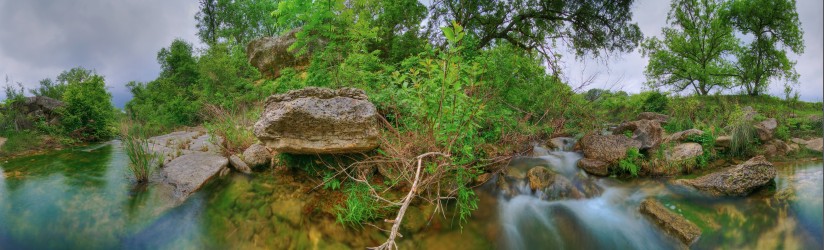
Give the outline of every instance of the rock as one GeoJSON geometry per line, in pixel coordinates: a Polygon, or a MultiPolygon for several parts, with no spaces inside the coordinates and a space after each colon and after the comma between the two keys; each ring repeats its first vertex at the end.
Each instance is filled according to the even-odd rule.
{"type": "Polygon", "coordinates": [[[247,148],[243,153],[243,161],[251,167],[253,168],[256,167],[269,166],[271,162],[272,156],[271,152],[261,143],[256,143],[247,148]]]}
{"type": "Polygon", "coordinates": [[[7,140],[7,138],[1,137],[0,138],[0,149],[2,149],[2,147],[5,143],[7,140]]]}
{"type": "Polygon", "coordinates": [[[218,145],[224,140],[218,136],[214,139],[201,128],[196,128],[183,131],[178,131],[163,135],[149,138],[148,140],[149,146],[149,150],[155,153],[163,156],[164,163],[168,163],[175,159],[184,155],[199,153],[204,153],[214,155],[218,155],[222,152],[218,145]]]}
{"type": "Polygon", "coordinates": [[[302,218],[302,214],[301,212],[306,202],[296,199],[284,199],[277,202],[271,203],[270,208],[273,215],[287,222],[293,226],[299,226],[302,218]]]}
{"type": "Polygon", "coordinates": [[[742,108],[742,113],[743,111],[744,115],[743,119],[746,121],[752,121],[754,118],[758,113],[750,106],[745,106],[747,107],[742,108]]]}
{"type": "Polygon", "coordinates": [[[695,158],[703,154],[703,149],[701,145],[697,143],[689,142],[691,143],[683,143],[676,146],[665,151],[665,157],[668,162],[679,162],[695,158]]]}
{"type": "Polygon", "coordinates": [[[553,184],[555,180],[555,173],[544,167],[534,167],[530,169],[527,173],[527,179],[528,177],[530,187],[533,191],[545,188],[553,184]]]}
{"type": "Polygon", "coordinates": [[[763,146],[764,152],[764,154],[770,157],[774,156],[783,155],[790,151],[791,151],[790,146],[788,145],[784,142],[778,139],[772,139],[763,146]]]}
{"type": "Polygon", "coordinates": [[[767,184],[774,179],[776,175],[776,168],[762,156],[756,156],[744,163],[693,179],[678,179],[672,183],[678,186],[682,186],[691,187],[713,196],[745,196],[757,188],[767,184]]]}
{"type": "Polygon", "coordinates": [[[656,224],[669,234],[688,246],[694,243],[699,238],[702,233],[699,227],[698,227],[693,223],[678,215],[669,210],[660,203],[652,198],[648,198],[641,202],[640,207],[640,212],[646,215],[656,224]]]}
{"type": "Polygon", "coordinates": [[[608,170],[609,164],[605,162],[593,159],[583,158],[578,161],[577,166],[582,169],[586,172],[593,175],[600,176],[606,176],[609,174],[608,170]]]}
{"type": "Polygon", "coordinates": [[[789,148],[788,152],[794,152],[800,149],[800,146],[798,144],[794,143],[790,143],[789,145],[788,143],[788,150],[789,148]]]}
{"type": "Polygon", "coordinates": [[[473,181],[473,186],[479,186],[484,184],[490,180],[492,179],[493,175],[492,173],[485,173],[478,175],[473,181]]]}
{"type": "Polygon", "coordinates": [[[623,135],[602,135],[590,134],[581,138],[578,144],[581,148],[584,154],[584,158],[587,158],[604,162],[608,164],[613,164],[626,157],[626,153],[629,148],[641,148],[641,142],[628,138],[623,135]]]}
{"type": "Polygon", "coordinates": [[[47,121],[47,125],[55,126],[59,125],[58,122],[61,117],[60,113],[57,110],[65,105],[63,102],[46,96],[35,96],[33,97],[26,97],[21,101],[13,102],[0,110],[0,114],[5,114],[13,112],[18,114],[13,121],[15,127],[21,130],[34,129],[37,122],[40,121],[47,121]]]}
{"type": "Polygon", "coordinates": [[[777,122],[775,118],[771,118],[764,121],[758,123],[754,125],[754,127],[757,133],[759,138],[762,142],[766,142],[772,139],[773,137],[774,130],[775,130],[777,126],[777,122]]]}
{"type": "Polygon", "coordinates": [[[642,112],[637,116],[636,120],[653,120],[657,121],[662,124],[666,124],[669,118],[669,116],[653,112],[642,112]]]}
{"type": "Polygon", "coordinates": [[[553,138],[548,141],[547,146],[551,149],[570,150],[571,146],[575,142],[574,138],[566,137],[555,137],[557,138],[553,138]]]}
{"type": "Polygon", "coordinates": [[[807,144],[807,140],[806,140],[799,138],[793,138],[790,140],[794,143],[801,145],[805,145],[807,144]]]}
{"type": "Polygon", "coordinates": [[[285,94],[273,95],[267,99],[263,113],[254,127],[254,133],[269,149],[279,152],[298,154],[327,154],[363,152],[377,148],[379,144],[379,134],[376,108],[368,99],[362,90],[351,88],[345,88],[334,90],[324,88],[308,87],[303,89],[290,91],[285,94]]]}
{"type": "Polygon", "coordinates": [[[822,138],[815,138],[817,139],[812,139],[807,141],[805,145],[808,149],[820,152],[824,152],[824,139],[822,138]]]}
{"type": "Polygon", "coordinates": [[[536,194],[540,199],[547,200],[556,200],[579,199],[586,197],[581,191],[566,178],[560,175],[553,175],[552,180],[549,185],[543,188],[536,190],[536,194]]]}
{"type": "Polygon", "coordinates": [[[633,140],[639,141],[642,145],[638,149],[647,149],[652,148],[660,144],[664,136],[664,131],[659,122],[652,120],[640,120],[636,121],[628,122],[623,123],[613,130],[613,134],[622,136],[625,131],[631,131],[633,140]]]}
{"type": "Polygon", "coordinates": [[[715,145],[720,147],[729,148],[731,145],[732,137],[730,136],[719,136],[716,138],[715,145]]]}
{"type": "Polygon", "coordinates": [[[228,163],[227,158],[217,155],[205,153],[194,153],[181,156],[164,165],[160,172],[163,183],[170,185],[174,188],[174,198],[179,201],[183,200],[202,186],[207,181],[227,167],[228,163]]]}
{"type": "Polygon", "coordinates": [[[662,143],[677,142],[682,142],[689,138],[691,136],[698,135],[702,135],[704,132],[700,130],[696,129],[691,129],[687,130],[674,133],[664,139],[662,143]]]}
{"type": "Polygon", "coordinates": [[[287,67],[299,68],[303,68],[309,65],[309,54],[297,57],[287,49],[296,41],[295,35],[301,29],[294,29],[279,37],[263,37],[252,41],[247,45],[246,50],[249,63],[258,69],[261,74],[268,78],[276,78],[280,76],[280,71],[287,67]]]}
{"type": "Polygon", "coordinates": [[[229,157],[229,162],[232,167],[238,171],[244,173],[251,173],[251,168],[237,155],[233,155],[229,157]]]}

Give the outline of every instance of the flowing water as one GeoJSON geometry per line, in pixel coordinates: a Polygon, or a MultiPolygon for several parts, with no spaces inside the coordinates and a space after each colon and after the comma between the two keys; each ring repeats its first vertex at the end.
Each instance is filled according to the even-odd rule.
{"type": "MultiPolygon", "coordinates": [[[[126,170],[127,158],[119,142],[0,161],[0,249],[197,249],[212,248],[253,249],[345,249],[379,245],[386,236],[370,226],[356,227],[341,225],[327,214],[335,209],[329,205],[343,198],[335,193],[313,188],[309,179],[265,172],[251,175],[235,174],[214,180],[178,207],[153,186],[135,187],[126,170]]],[[[665,180],[638,180],[624,181],[612,178],[589,178],[575,167],[580,154],[536,148],[534,156],[516,159],[510,165],[511,171],[524,173],[534,166],[547,167],[570,180],[577,188],[597,186],[580,199],[546,199],[554,196],[540,192],[533,193],[523,182],[513,182],[515,194],[505,195],[491,182],[478,189],[479,208],[462,228],[450,214],[428,217],[433,211],[431,206],[414,207],[407,212],[404,222],[412,227],[406,229],[400,244],[403,249],[666,249],[677,247],[679,243],[665,234],[638,212],[639,203],[647,197],[655,197],[674,212],[682,215],[699,226],[704,234],[691,247],[701,249],[821,249],[824,230],[822,187],[824,180],[821,161],[778,165],[778,175],[773,186],[762,189],[745,198],[714,199],[694,194],[671,191],[665,180]]]]}

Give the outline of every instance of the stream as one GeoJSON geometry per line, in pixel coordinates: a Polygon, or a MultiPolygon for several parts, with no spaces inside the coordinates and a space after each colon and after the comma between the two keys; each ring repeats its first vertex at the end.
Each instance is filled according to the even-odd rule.
{"type": "MultiPolygon", "coordinates": [[[[341,198],[321,190],[310,196],[303,177],[278,176],[269,171],[247,175],[235,173],[213,180],[179,206],[167,199],[152,185],[135,187],[126,167],[128,159],[119,141],[0,161],[0,249],[348,249],[379,245],[387,236],[370,226],[349,226],[336,223],[333,217],[316,215],[331,208],[325,202],[341,198]]],[[[449,212],[431,217],[431,205],[409,210],[403,222],[419,226],[408,229],[399,243],[401,249],[666,249],[678,247],[678,242],[664,233],[637,211],[640,201],[653,196],[672,211],[682,215],[701,229],[704,234],[690,247],[700,249],[822,249],[824,177],[821,161],[776,164],[778,174],[774,186],[763,188],[745,198],[709,198],[695,194],[671,191],[665,179],[624,180],[613,178],[589,178],[574,165],[582,156],[576,152],[552,151],[537,147],[533,156],[514,159],[509,166],[512,170],[525,172],[534,166],[544,166],[567,178],[575,185],[597,185],[599,192],[581,199],[543,199],[550,194],[534,193],[522,183],[514,183],[516,194],[503,195],[492,181],[478,188],[479,207],[470,220],[461,226],[449,212]]]]}

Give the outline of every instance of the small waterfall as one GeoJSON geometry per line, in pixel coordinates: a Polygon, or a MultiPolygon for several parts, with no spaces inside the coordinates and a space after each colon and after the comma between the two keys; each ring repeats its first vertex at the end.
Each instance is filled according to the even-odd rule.
{"type": "Polygon", "coordinates": [[[586,194],[586,197],[575,198],[548,194],[557,191],[557,186],[551,186],[544,190],[531,191],[528,179],[509,176],[502,177],[497,180],[505,182],[509,190],[500,190],[498,197],[498,212],[504,238],[500,247],[504,249],[663,249],[673,248],[675,242],[659,232],[637,212],[637,205],[646,194],[633,192],[626,188],[618,187],[604,181],[598,181],[588,176],[575,165],[582,157],[579,153],[566,151],[550,151],[536,145],[532,157],[524,157],[513,160],[509,167],[514,169],[509,171],[521,174],[536,166],[545,167],[568,179],[577,189],[586,194]],[[587,185],[597,185],[598,193],[587,189],[587,185]]]}

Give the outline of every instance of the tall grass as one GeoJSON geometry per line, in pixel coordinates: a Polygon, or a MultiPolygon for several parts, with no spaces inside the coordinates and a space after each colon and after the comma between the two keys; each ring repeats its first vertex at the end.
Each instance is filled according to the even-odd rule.
{"type": "Polygon", "coordinates": [[[219,145],[227,155],[238,154],[256,142],[257,140],[253,133],[251,127],[260,116],[261,108],[264,105],[254,105],[253,109],[246,108],[232,109],[227,109],[217,106],[208,104],[204,106],[204,112],[208,120],[204,125],[210,135],[222,137],[225,140],[219,145]]]}
{"type": "Polygon", "coordinates": [[[163,155],[153,153],[152,149],[152,145],[148,140],[141,126],[137,126],[133,123],[129,121],[123,121],[121,124],[121,134],[123,147],[129,159],[128,170],[135,178],[138,183],[144,183],[148,182],[150,177],[156,166],[163,163],[163,155]]]}
{"type": "Polygon", "coordinates": [[[730,125],[731,134],[730,153],[733,156],[750,156],[756,148],[758,141],[755,129],[751,121],[743,119],[738,119],[730,125]]]}

